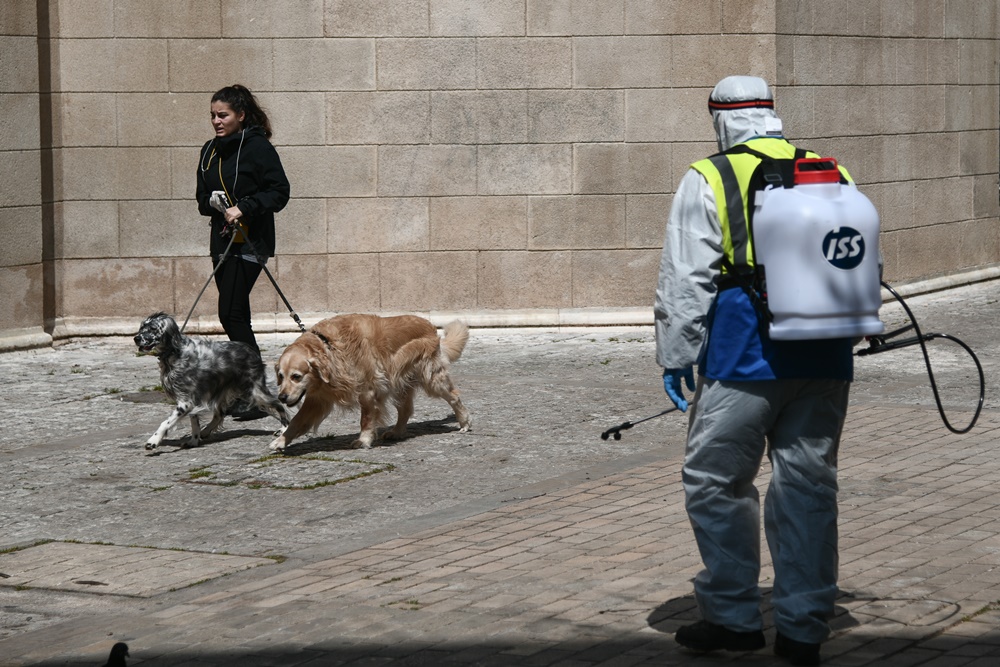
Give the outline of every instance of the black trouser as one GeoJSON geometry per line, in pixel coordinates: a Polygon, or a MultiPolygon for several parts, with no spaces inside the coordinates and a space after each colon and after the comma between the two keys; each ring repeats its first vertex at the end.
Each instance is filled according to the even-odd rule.
{"type": "MultiPolygon", "coordinates": [[[[261,265],[230,254],[215,274],[215,281],[219,292],[218,315],[221,323],[230,340],[248,343],[252,347],[260,354],[251,325],[250,293],[262,269],[261,265]]],[[[213,258],[213,266],[218,265],[218,258],[213,258]]]]}

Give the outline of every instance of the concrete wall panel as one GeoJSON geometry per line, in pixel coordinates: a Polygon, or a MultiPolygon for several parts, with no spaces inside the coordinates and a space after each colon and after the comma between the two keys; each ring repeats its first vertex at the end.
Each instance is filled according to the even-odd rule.
{"type": "MultiPolygon", "coordinates": [[[[273,267],[269,266],[272,274],[288,300],[297,313],[308,312],[326,313],[329,309],[329,298],[330,284],[329,277],[330,263],[326,254],[314,255],[282,255],[275,258],[273,267]]],[[[277,298],[279,311],[276,317],[280,320],[283,313],[287,314],[287,308],[267,278],[263,274],[258,283],[266,283],[255,287],[255,291],[264,287],[277,298]]],[[[288,315],[287,324],[294,324],[288,315]]]]}
{"type": "Polygon", "coordinates": [[[40,138],[38,121],[40,111],[38,94],[18,93],[12,94],[0,93],[0,145],[5,150],[38,150],[40,138]]]}
{"type": "MultiPolygon", "coordinates": [[[[149,93],[133,94],[123,93],[114,96],[115,108],[111,117],[98,119],[98,127],[102,127],[110,119],[117,119],[117,145],[122,146],[190,146],[195,143],[199,146],[213,136],[209,115],[211,94],[201,93],[149,93]]],[[[64,113],[64,137],[68,132],[75,143],[65,145],[82,145],[89,119],[104,111],[107,100],[102,98],[97,104],[84,106],[81,110],[81,119],[71,116],[72,110],[64,113]]]]}
{"type": "MultiPolygon", "coordinates": [[[[319,92],[281,92],[256,94],[271,120],[273,132],[272,142],[277,146],[290,145],[323,145],[328,143],[326,136],[326,94],[319,92]]],[[[211,137],[208,128],[207,111],[206,116],[204,133],[207,139],[211,137]]],[[[207,108],[210,97],[206,97],[205,102],[207,108]]]]}
{"type": "Polygon", "coordinates": [[[602,0],[528,0],[527,5],[527,34],[533,36],[618,35],[624,32],[625,3],[602,0]]]}
{"type": "Polygon", "coordinates": [[[427,36],[429,29],[429,0],[325,0],[324,34],[328,37],[368,36],[373,37],[412,37],[427,36]]]}
{"type": "Polygon", "coordinates": [[[476,193],[476,148],[472,146],[427,145],[421,146],[381,146],[378,152],[378,195],[385,197],[441,196],[471,195],[476,193]]]}
{"type": "Polygon", "coordinates": [[[431,139],[433,143],[470,144],[526,143],[528,134],[527,91],[461,91],[431,92],[431,139]]]}
{"type": "Polygon", "coordinates": [[[380,39],[377,44],[378,77],[377,88],[381,90],[433,90],[476,89],[476,39],[453,38],[449,39],[380,39]]]}
{"type": "Polygon", "coordinates": [[[431,134],[431,113],[430,93],[426,91],[390,91],[386,92],[357,92],[331,93],[326,96],[327,139],[331,144],[423,144],[429,142],[431,134]]]}
{"type": "Polygon", "coordinates": [[[575,156],[574,192],[579,194],[650,193],[672,192],[677,180],[671,172],[671,144],[649,143],[644,144],[581,144],[576,147],[575,156]]]}
{"type": "Polygon", "coordinates": [[[673,86],[677,68],[673,64],[672,53],[672,36],[607,36],[603,37],[573,37],[573,86],[581,88],[652,88],[673,86]]]}
{"type": "MultiPolygon", "coordinates": [[[[115,0],[47,0],[47,7],[49,23],[48,28],[49,35],[54,38],[96,38],[114,36],[114,12],[115,0]]],[[[34,3],[22,2],[15,0],[4,5],[25,5],[31,7],[31,12],[38,13],[34,3]]]]}
{"type": "Polygon", "coordinates": [[[28,36],[5,36],[0,36],[0,52],[3,56],[3,65],[0,69],[0,93],[36,93],[39,87],[37,58],[38,54],[36,38],[28,36]]]}
{"type": "Polygon", "coordinates": [[[314,39],[274,40],[274,80],[283,90],[300,91],[369,90],[375,88],[375,42],[368,39],[342,39],[334,40],[314,39]]]}
{"type": "MultiPolygon", "coordinates": [[[[169,90],[177,92],[197,92],[210,95],[224,86],[239,83],[246,86],[253,92],[273,89],[274,75],[274,65],[273,44],[271,40],[235,39],[208,39],[202,40],[172,39],[168,40],[142,40],[143,43],[159,44],[165,41],[169,46],[169,90]]],[[[165,85],[157,90],[168,90],[165,85]]]]}
{"type": "Polygon", "coordinates": [[[598,142],[621,141],[625,140],[625,97],[622,91],[586,90],[547,90],[543,91],[528,91],[528,142],[535,143],[598,142]]]}
{"type": "Polygon", "coordinates": [[[35,36],[37,32],[37,8],[35,3],[25,2],[16,2],[8,1],[0,5],[0,34],[8,35],[35,36]]]}
{"type": "Polygon", "coordinates": [[[430,199],[430,241],[432,250],[500,250],[504,249],[521,250],[527,248],[527,198],[522,196],[474,196],[470,197],[436,197],[430,199]]]}
{"type": "Polygon", "coordinates": [[[625,244],[626,201],[624,196],[576,196],[528,197],[528,250],[560,250],[602,248],[621,248],[625,244]]]}
{"type": "Polygon", "coordinates": [[[625,247],[630,248],[657,248],[662,247],[665,235],[666,224],[673,198],[672,195],[654,194],[650,195],[626,195],[626,240],[625,247]]]}
{"type": "Polygon", "coordinates": [[[296,0],[293,12],[290,5],[272,0],[221,0],[221,32],[223,37],[242,38],[283,38],[324,37],[324,0],[296,0]]]}
{"type": "Polygon", "coordinates": [[[170,172],[169,168],[170,150],[165,148],[68,148],[57,153],[55,164],[55,190],[59,199],[70,200],[143,199],[168,199],[171,191],[171,181],[167,176],[170,172]]]}
{"type": "Polygon", "coordinates": [[[513,144],[507,145],[480,146],[478,153],[478,193],[488,195],[537,194],[555,194],[570,193],[572,184],[572,150],[569,145],[553,144],[513,144]]]}
{"type": "Polygon", "coordinates": [[[525,34],[525,0],[491,0],[491,2],[482,2],[475,0],[429,0],[429,15],[430,35],[435,36],[495,36],[508,35],[521,36],[525,34]]]}
{"type": "Polygon", "coordinates": [[[327,256],[328,268],[327,275],[328,285],[327,308],[331,313],[360,312],[381,312],[383,307],[380,294],[382,281],[379,255],[373,254],[348,255],[344,254],[331,254],[327,256]]]}
{"type": "Polygon", "coordinates": [[[542,252],[479,252],[478,266],[479,286],[479,307],[483,309],[553,308],[567,308],[573,306],[571,290],[573,277],[572,257],[569,251],[546,251],[542,252]]]}
{"type": "Polygon", "coordinates": [[[572,41],[568,39],[539,37],[535,38],[490,38],[478,40],[477,49],[477,83],[479,88],[498,89],[567,88],[572,85],[573,57],[572,41]]]}
{"type": "Polygon", "coordinates": [[[379,255],[379,269],[381,290],[380,301],[382,310],[394,312],[407,312],[436,310],[473,309],[477,307],[476,252],[426,252],[422,253],[387,253],[379,255]]]}
{"type": "Polygon", "coordinates": [[[291,185],[293,197],[343,197],[374,196],[376,192],[376,148],[372,146],[290,146],[278,148],[286,175],[291,185]]]}
{"type": "Polygon", "coordinates": [[[625,97],[626,119],[626,128],[625,140],[629,142],[669,142],[694,140],[715,141],[715,134],[710,122],[704,122],[710,117],[706,104],[712,88],[687,88],[683,89],[650,89],[628,90],[625,97]]]}
{"type": "Polygon", "coordinates": [[[42,238],[41,211],[38,205],[18,207],[0,207],[0,238],[4,239],[3,250],[0,254],[0,266],[5,267],[23,266],[41,262],[43,245],[42,238]]]}
{"type": "Polygon", "coordinates": [[[17,266],[0,266],[0,284],[3,288],[0,292],[0,329],[22,329],[40,325],[42,321],[39,305],[43,302],[43,276],[41,263],[17,266]]]}
{"type": "Polygon", "coordinates": [[[614,307],[622,304],[649,305],[650,311],[659,268],[660,250],[627,251],[616,250],[612,251],[573,251],[572,256],[573,278],[572,292],[573,306],[578,307],[614,307]]]}
{"type": "Polygon", "coordinates": [[[719,33],[722,29],[722,8],[725,3],[720,0],[709,0],[704,2],[692,3],[681,0],[625,0],[626,22],[625,20],[626,34],[654,34],[719,33]]]}
{"type": "MultiPolygon", "coordinates": [[[[119,318],[129,313],[138,313],[138,321],[158,309],[179,310],[178,304],[174,304],[174,280],[173,261],[162,258],[107,259],[93,259],[65,260],[60,263],[60,288],[61,312],[79,316],[119,318]]],[[[212,271],[210,264],[205,277],[212,271]]],[[[191,306],[186,303],[184,312],[191,306]]]]}
{"type": "Polygon", "coordinates": [[[327,199],[292,197],[287,206],[275,216],[276,252],[279,256],[316,254],[325,255],[328,251],[328,225],[335,230],[339,224],[339,218],[334,217],[327,221],[327,199]]]}
{"type": "Polygon", "coordinates": [[[221,23],[220,0],[172,0],[168,2],[148,2],[148,0],[114,0],[114,33],[116,37],[137,37],[160,38],[171,37],[204,38],[220,37],[221,33],[221,23]]]}
{"type": "Polygon", "coordinates": [[[5,151],[0,153],[0,182],[4,185],[0,192],[0,207],[17,207],[38,205],[41,188],[41,173],[38,151],[5,151]]]}
{"type": "Polygon", "coordinates": [[[119,206],[119,240],[121,257],[166,257],[208,255],[209,235],[208,219],[196,214],[190,202],[182,200],[144,200],[140,201],[120,201],[119,206]]]}
{"type": "Polygon", "coordinates": [[[399,198],[357,198],[330,199],[327,208],[330,219],[327,247],[334,253],[408,252],[425,251],[429,249],[429,208],[427,199],[423,197],[399,198]]]}
{"type": "MultiPolygon", "coordinates": [[[[71,259],[119,257],[121,253],[119,239],[119,204],[114,201],[92,201],[71,200],[54,204],[54,253],[57,257],[71,259]]],[[[172,227],[172,220],[168,219],[159,221],[160,226],[172,227]]]]}
{"type": "MultiPolygon", "coordinates": [[[[173,85],[168,76],[168,40],[130,39],[66,39],[58,41],[58,58],[53,58],[54,66],[58,68],[56,73],[62,92],[161,92],[173,85]]],[[[204,69],[204,59],[200,67],[204,69]]]]}

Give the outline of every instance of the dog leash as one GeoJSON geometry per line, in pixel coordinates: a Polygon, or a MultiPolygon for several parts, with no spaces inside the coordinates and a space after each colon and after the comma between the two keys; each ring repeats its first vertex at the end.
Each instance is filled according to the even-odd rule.
{"type": "MultiPolygon", "coordinates": [[[[292,318],[296,323],[301,332],[305,333],[306,329],[299,317],[282,291],[266,265],[266,258],[262,257],[249,237],[248,231],[241,221],[236,220],[235,223],[254,256],[272,284],[288,310],[292,318]]],[[[235,237],[235,233],[230,235],[230,240],[225,251],[214,268],[191,308],[180,330],[182,333],[193,311],[204,292],[218,270],[227,259],[235,237]]]]}
{"type": "Polygon", "coordinates": [[[306,329],[299,317],[282,291],[266,265],[266,258],[259,254],[254,243],[250,240],[248,230],[241,221],[237,220],[235,222],[244,238],[245,243],[247,244],[272,284],[288,310],[291,317],[295,321],[301,332],[305,333],[306,329]]]}
{"type": "Polygon", "coordinates": [[[232,234],[229,243],[219,261],[215,266],[209,276],[205,284],[201,289],[186,317],[183,324],[180,328],[182,334],[197,304],[220,267],[226,259],[229,253],[236,236],[232,234]]]}

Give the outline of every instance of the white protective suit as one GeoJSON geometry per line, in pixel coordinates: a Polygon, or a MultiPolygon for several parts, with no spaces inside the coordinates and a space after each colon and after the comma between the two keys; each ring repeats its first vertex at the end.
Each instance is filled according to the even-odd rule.
{"type": "MultiPolygon", "coordinates": [[[[752,381],[717,381],[700,376],[692,405],[683,475],[687,509],[705,568],[695,579],[695,593],[704,620],[738,632],[753,632],[762,628],[758,582],[760,570],[760,501],[754,482],[766,451],[771,462],[772,476],[765,502],[765,529],[775,571],[772,599],[776,629],[787,638],[817,644],[827,637],[837,589],[837,505],[836,456],[847,407],[849,381],[828,379],[783,379],[752,381]]],[[[714,192],[700,172],[690,169],[683,178],[675,194],[667,225],[655,303],[657,362],[665,369],[681,369],[695,364],[705,338],[709,310],[716,296],[723,251],[722,231],[714,192]]],[[[712,112],[720,151],[758,136],[780,136],[781,124],[772,108],[750,108],[712,112]]],[[[728,77],[713,90],[712,101],[721,102],[772,99],[767,83],[757,77],[728,77]]]]}

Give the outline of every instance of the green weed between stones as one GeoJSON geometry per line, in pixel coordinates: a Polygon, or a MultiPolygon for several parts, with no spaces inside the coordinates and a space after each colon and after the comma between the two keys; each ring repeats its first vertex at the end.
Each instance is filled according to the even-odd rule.
{"type": "Polygon", "coordinates": [[[337,463],[347,463],[371,466],[375,468],[344,477],[323,480],[308,484],[294,485],[283,485],[257,479],[227,482],[214,482],[210,481],[216,474],[207,466],[189,469],[189,476],[185,481],[203,480],[203,482],[222,487],[243,485],[251,489],[296,490],[311,490],[339,484],[395,470],[396,466],[389,463],[379,463],[355,459],[340,459],[320,455],[294,456],[289,456],[282,454],[270,454],[248,461],[246,465],[254,465],[266,467],[279,464],[284,461],[321,461],[337,463]]]}

